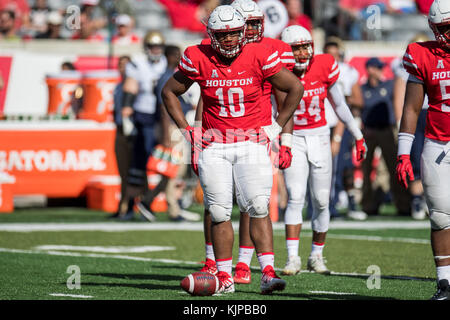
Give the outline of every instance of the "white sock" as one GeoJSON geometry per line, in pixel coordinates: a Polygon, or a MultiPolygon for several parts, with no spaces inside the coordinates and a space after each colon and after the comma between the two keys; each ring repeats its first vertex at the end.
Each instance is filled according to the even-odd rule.
{"type": "Polygon", "coordinates": [[[216,261],[217,267],[219,272],[222,271],[227,273],[231,278],[232,270],[232,258],[228,258],[230,259],[217,259],[216,261]]]}
{"type": "Polygon", "coordinates": [[[437,280],[438,282],[443,279],[447,279],[450,283],[450,265],[446,265],[448,266],[440,266],[436,268],[437,272],[437,280]]]}
{"type": "Polygon", "coordinates": [[[299,244],[299,238],[286,238],[286,245],[287,249],[288,257],[294,256],[298,256],[299,244]]]}
{"type": "Polygon", "coordinates": [[[323,250],[324,246],[324,243],[320,243],[314,242],[313,241],[311,251],[311,255],[322,255],[323,250]]]}
{"type": "Polygon", "coordinates": [[[268,252],[264,253],[256,254],[262,271],[266,268],[265,267],[269,265],[273,268],[274,264],[274,253],[272,252],[268,252]]]}
{"type": "Polygon", "coordinates": [[[250,266],[253,254],[255,248],[253,247],[239,246],[239,253],[238,262],[240,262],[244,263],[248,266],[250,266]]]}
{"type": "Polygon", "coordinates": [[[215,257],[212,243],[205,243],[205,247],[206,257],[208,259],[215,260],[215,257]]]}

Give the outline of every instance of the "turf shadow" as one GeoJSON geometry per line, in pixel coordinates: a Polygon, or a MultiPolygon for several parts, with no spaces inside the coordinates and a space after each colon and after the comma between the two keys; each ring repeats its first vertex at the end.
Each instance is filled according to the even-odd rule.
{"type": "MultiPolygon", "coordinates": [[[[330,294],[322,293],[324,294],[313,293],[309,294],[305,293],[298,293],[274,292],[267,297],[273,296],[282,297],[288,298],[287,297],[300,299],[315,300],[325,300],[323,299],[330,300],[398,300],[390,297],[381,297],[367,296],[355,294],[344,294],[340,295],[330,294]]],[[[253,291],[249,291],[239,290],[239,292],[246,293],[256,293],[253,291]]]]}
{"type": "Polygon", "coordinates": [[[86,275],[97,276],[111,278],[130,280],[150,280],[167,281],[171,281],[176,280],[181,281],[183,277],[171,275],[153,274],[132,274],[112,273],[86,273],[86,275]]]}
{"type": "MultiPolygon", "coordinates": [[[[140,289],[147,290],[180,290],[181,287],[178,285],[159,284],[131,283],[103,283],[87,282],[83,282],[82,284],[83,286],[102,287],[123,288],[123,287],[140,289]]],[[[64,285],[67,283],[63,283],[64,285]]]]}

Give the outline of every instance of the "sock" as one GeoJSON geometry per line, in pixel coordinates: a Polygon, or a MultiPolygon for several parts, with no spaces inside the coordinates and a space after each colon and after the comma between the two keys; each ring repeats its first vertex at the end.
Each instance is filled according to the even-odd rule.
{"type": "Polygon", "coordinates": [[[257,254],[257,257],[262,271],[264,270],[266,266],[270,265],[273,269],[274,263],[274,253],[272,252],[264,252],[266,253],[261,253],[257,254]]]}
{"type": "Polygon", "coordinates": [[[298,256],[299,242],[299,238],[286,238],[286,244],[288,255],[288,257],[293,256],[298,256]]]}
{"type": "Polygon", "coordinates": [[[421,195],[413,195],[412,198],[412,205],[414,209],[414,210],[419,211],[422,209],[423,200],[421,195]]]}
{"type": "Polygon", "coordinates": [[[216,261],[217,267],[219,272],[226,272],[231,278],[232,270],[232,258],[227,258],[229,259],[217,259],[216,261]]]}
{"type": "Polygon", "coordinates": [[[438,282],[443,279],[447,279],[450,283],[450,265],[446,265],[448,266],[440,266],[436,268],[437,272],[437,280],[438,282]]]}
{"type": "Polygon", "coordinates": [[[320,243],[314,242],[313,241],[311,251],[311,255],[322,255],[323,250],[324,246],[324,243],[320,243]]]}
{"type": "Polygon", "coordinates": [[[248,266],[250,266],[250,265],[255,247],[240,246],[239,247],[239,253],[238,262],[240,262],[244,263],[248,266]]]}
{"type": "Polygon", "coordinates": [[[354,197],[353,193],[348,193],[348,207],[350,211],[356,211],[356,207],[355,196],[354,197]]]}
{"type": "Polygon", "coordinates": [[[208,259],[215,260],[215,257],[213,249],[212,243],[205,243],[205,247],[206,257],[208,259]]]}

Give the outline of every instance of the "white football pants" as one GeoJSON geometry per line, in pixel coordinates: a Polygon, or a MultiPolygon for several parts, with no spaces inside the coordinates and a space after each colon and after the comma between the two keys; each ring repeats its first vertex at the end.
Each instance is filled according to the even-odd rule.
{"type": "Polygon", "coordinates": [[[424,146],[421,158],[421,177],[425,196],[430,216],[431,228],[434,230],[441,230],[450,228],[450,146],[450,142],[443,142],[425,138],[424,146]]]}
{"type": "Polygon", "coordinates": [[[292,155],[293,155],[291,166],[283,171],[288,194],[288,202],[285,214],[285,224],[292,225],[297,225],[303,223],[302,212],[305,202],[307,187],[309,187],[313,209],[312,224],[312,229],[317,232],[325,232],[328,230],[330,217],[329,206],[329,202],[332,174],[332,161],[330,141],[329,135],[322,135],[300,136],[294,135],[293,138],[292,155]]]}
{"type": "Polygon", "coordinates": [[[272,177],[272,164],[270,160],[268,146],[255,143],[249,141],[225,144],[217,143],[213,143],[207,148],[200,153],[198,166],[199,168],[199,178],[204,194],[204,202],[205,206],[211,213],[212,220],[215,222],[227,221],[231,218],[231,214],[233,205],[233,183],[236,190],[240,210],[249,212],[250,216],[255,217],[263,217],[267,215],[273,180],[272,177]]]}

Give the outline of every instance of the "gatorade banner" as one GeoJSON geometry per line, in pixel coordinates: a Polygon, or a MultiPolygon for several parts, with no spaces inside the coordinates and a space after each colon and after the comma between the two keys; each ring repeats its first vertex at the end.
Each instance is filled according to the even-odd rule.
{"type": "Polygon", "coordinates": [[[99,175],[118,175],[118,171],[114,152],[115,128],[114,124],[107,123],[101,124],[94,121],[84,121],[80,120],[72,121],[10,121],[0,122],[0,172],[7,172],[16,178],[16,183],[11,187],[14,195],[44,194],[48,197],[80,197],[91,177],[99,175]]]}

